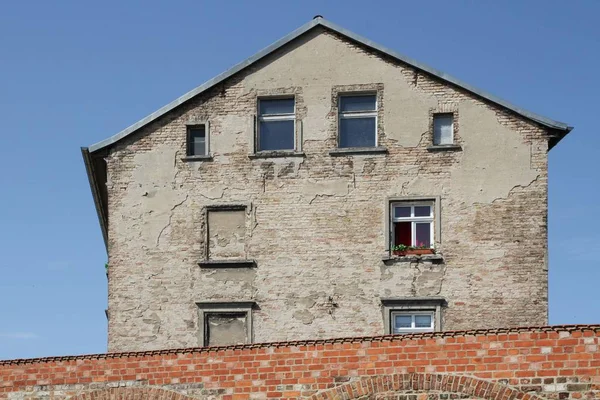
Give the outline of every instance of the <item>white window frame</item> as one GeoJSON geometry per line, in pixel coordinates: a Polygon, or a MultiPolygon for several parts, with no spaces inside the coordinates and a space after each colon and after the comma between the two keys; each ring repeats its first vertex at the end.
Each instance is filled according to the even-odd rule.
{"type": "Polygon", "coordinates": [[[374,147],[378,147],[378,133],[377,135],[378,127],[378,98],[377,93],[369,92],[362,92],[358,93],[342,93],[338,95],[338,138],[337,142],[338,148],[340,148],[341,130],[341,119],[363,118],[372,117],[375,119],[375,129],[374,134],[375,138],[374,147]],[[375,97],[375,110],[371,111],[342,112],[341,107],[341,99],[344,97],[362,97],[360,96],[366,97],[367,96],[371,96],[375,97]]]}
{"type": "Polygon", "coordinates": [[[295,151],[296,147],[296,101],[295,96],[270,96],[268,97],[259,97],[257,104],[257,121],[258,121],[256,129],[256,152],[285,151],[295,151]],[[260,122],[277,121],[288,121],[293,120],[293,141],[294,145],[292,149],[270,150],[263,150],[259,148],[260,144],[260,122]],[[288,100],[290,99],[294,100],[294,108],[293,113],[271,114],[260,114],[260,102],[264,100],[288,100]]]}
{"type": "Polygon", "coordinates": [[[435,202],[431,201],[425,201],[421,202],[395,202],[391,203],[390,213],[391,221],[391,239],[391,247],[398,245],[395,242],[395,222],[412,222],[411,232],[412,230],[411,242],[411,246],[416,246],[416,223],[430,223],[430,248],[433,248],[435,243],[435,233],[434,235],[435,227],[435,202]],[[426,217],[414,217],[414,208],[418,206],[430,206],[430,215],[426,217]],[[395,207],[411,207],[411,217],[405,217],[395,218],[395,207]]]}
{"type": "Polygon", "coordinates": [[[432,140],[434,146],[446,146],[454,144],[454,113],[440,112],[441,113],[437,113],[433,114],[432,127],[433,131],[432,140]],[[452,121],[451,124],[450,128],[451,134],[451,139],[450,143],[436,143],[435,140],[435,119],[440,117],[450,117],[452,121]]]}
{"type": "Polygon", "coordinates": [[[390,316],[390,332],[393,334],[421,333],[424,332],[434,332],[436,320],[435,311],[426,311],[428,310],[420,311],[417,310],[413,311],[402,311],[392,310],[390,316]],[[395,317],[399,315],[404,316],[411,316],[411,328],[402,328],[396,329],[395,324],[395,317]],[[430,327],[425,328],[420,326],[419,328],[415,326],[415,315],[428,315],[431,319],[431,323],[430,327]]]}

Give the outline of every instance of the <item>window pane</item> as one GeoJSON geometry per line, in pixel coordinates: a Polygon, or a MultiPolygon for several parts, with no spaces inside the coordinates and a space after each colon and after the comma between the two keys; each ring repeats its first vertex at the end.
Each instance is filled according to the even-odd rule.
{"type": "Polygon", "coordinates": [[[416,246],[423,247],[431,247],[431,241],[430,243],[431,238],[430,233],[431,235],[431,223],[416,223],[416,246]]]}
{"type": "Polygon", "coordinates": [[[294,120],[288,120],[286,121],[261,121],[259,128],[259,140],[258,149],[259,151],[272,150],[294,150],[294,120]]]}
{"type": "Polygon", "coordinates": [[[206,149],[205,126],[199,127],[189,128],[189,139],[190,141],[188,149],[189,155],[206,155],[206,149]]]}
{"type": "Polygon", "coordinates": [[[268,114],[294,114],[294,98],[288,98],[286,99],[265,99],[259,101],[259,112],[261,115],[268,114]]]}
{"type": "Polygon", "coordinates": [[[415,315],[415,327],[418,328],[430,328],[431,326],[432,320],[432,316],[430,315],[415,315]]]}
{"type": "Polygon", "coordinates": [[[398,245],[402,244],[407,246],[411,246],[412,242],[412,222],[394,222],[394,245],[398,245]]]}
{"type": "Polygon", "coordinates": [[[396,315],[395,318],[395,328],[411,328],[412,319],[412,315],[396,315]]]}
{"type": "Polygon", "coordinates": [[[367,96],[344,96],[340,97],[340,112],[346,112],[369,111],[376,111],[376,95],[369,95],[367,96]]]}
{"type": "Polygon", "coordinates": [[[206,153],[205,140],[204,138],[197,138],[193,141],[192,146],[192,154],[190,155],[205,155],[206,153]]]}
{"type": "Polygon", "coordinates": [[[427,217],[431,216],[431,207],[429,206],[415,206],[414,209],[415,217],[427,217]]]}
{"type": "Polygon", "coordinates": [[[434,116],[434,144],[453,144],[453,114],[445,114],[443,115],[438,115],[434,116]]]}
{"type": "Polygon", "coordinates": [[[340,121],[340,130],[339,147],[343,148],[352,147],[375,147],[375,120],[374,116],[369,118],[342,118],[340,121]]]}
{"type": "Polygon", "coordinates": [[[394,207],[394,217],[397,218],[404,218],[411,217],[411,207],[394,207]]]}

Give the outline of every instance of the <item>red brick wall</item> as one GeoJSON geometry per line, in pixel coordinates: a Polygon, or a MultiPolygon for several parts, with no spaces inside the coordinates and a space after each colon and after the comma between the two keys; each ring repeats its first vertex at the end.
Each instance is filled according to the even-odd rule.
{"type": "Polygon", "coordinates": [[[315,399],[346,398],[361,398],[427,400],[460,398],[505,399],[557,399],[578,398],[591,399],[600,397],[600,325],[588,326],[563,326],[432,333],[407,336],[386,336],[248,345],[216,348],[205,348],[33,359],[0,361],[0,398],[39,398],[43,397],[89,399],[128,398],[183,399],[197,398],[246,399],[311,397],[315,399]]]}

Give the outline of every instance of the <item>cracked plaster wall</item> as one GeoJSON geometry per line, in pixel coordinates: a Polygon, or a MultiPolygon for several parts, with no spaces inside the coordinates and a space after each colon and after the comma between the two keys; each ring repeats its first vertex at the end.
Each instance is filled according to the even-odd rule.
{"type": "Polygon", "coordinates": [[[196,302],[254,300],[259,308],[253,311],[254,338],[257,342],[384,333],[380,297],[443,296],[449,301],[443,313],[443,330],[543,324],[547,322],[546,214],[547,206],[547,140],[541,128],[406,66],[390,62],[326,32],[317,30],[177,109],[118,144],[107,158],[109,205],[109,351],[199,346],[196,302]],[[404,195],[441,196],[441,238],[436,239],[445,264],[382,263],[385,252],[385,198],[404,195]],[[388,148],[388,154],[332,157],[327,152],[335,146],[337,115],[331,98],[337,87],[366,87],[377,87],[382,93],[379,144],[388,148]],[[298,121],[302,121],[300,146],[307,156],[294,158],[250,159],[257,96],[267,94],[295,93],[298,121]],[[206,205],[243,202],[252,205],[246,216],[246,258],[257,260],[257,269],[200,269],[196,263],[206,258],[206,205]],[[456,111],[458,152],[427,152],[431,139],[430,113],[448,109],[456,111]],[[183,162],[187,120],[210,120],[212,162],[183,162]]]}

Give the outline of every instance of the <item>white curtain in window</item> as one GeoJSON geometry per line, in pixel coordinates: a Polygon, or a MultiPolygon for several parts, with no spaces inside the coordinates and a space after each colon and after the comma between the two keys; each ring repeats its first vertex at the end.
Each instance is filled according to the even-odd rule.
{"type": "Polygon", "coordinates": [[[444,145],[453,143],[453,118],[452,114],[445,114],[443,115],[438,115],[434,116],[434,145],[444,145]]]}

